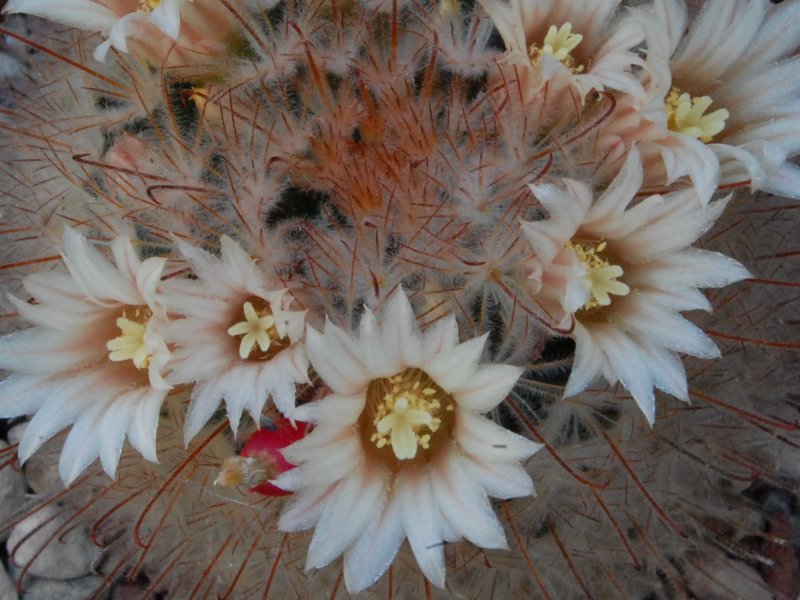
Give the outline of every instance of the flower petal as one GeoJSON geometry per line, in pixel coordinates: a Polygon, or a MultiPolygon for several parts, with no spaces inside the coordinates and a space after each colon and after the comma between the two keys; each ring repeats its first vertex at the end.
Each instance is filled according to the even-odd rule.
{"type": "Polygon", "coordinates": [[[436,383],[448,392],[452,390],[461,388],[469,383],[477,368],[486,341],[488,337],[488,333],[470,340],[450,349],[431,357],[425,365],[417,365],[427,372],[436,383]]]}
{"type": "Polygon", "coordinates": [[[314,526],[319,519],[325,507],[327,501],[337,484],[315,485],[303,488],[295,493],[291,502],[284,509],[278,522],[278,526],[282,531],[291,532],[304,530],[314,526]]]}
{"type": "Polygon", "coordinates": [[[352,395],[366,388],[367,379],[364,373],[364,365],[360,358],[359,343],[327,320],[324,335],[308,325],[306,336],[306,347],[310,363],[325,382],[335,393],[346,395],[352,395]]]}
{"type": "MultiPolygon", "coordinates": [[[[490,461],[474,456],[469,456],[464,459],[469,462],[468,469],[476,480],[485,490],[488,495],[496,498],[507,499],[535,495],[533,483],[525,468],[518,463],[503,461],[490,461]]],[[[538,449],[544,448],[540,444],[538,449]]]]}
{"type": "Polygon", "coordinates": [[[393,494],[380,512],[345,553],[344,566],[345,584],[349,593],[355,594],[374,584],[388,569],[405,537],[405,530],[403,526],[401,505],[397,494],[393,494]]]}
{"type": "Polygon", "coordinates": [[[67,2],[59,2],[55,0],[9,0],[3,9],[3,14],[21,13],[40,17],[60,23],[68,26],[86,30],[95,30],[106,34],[113,26],[120,17],[101,4],[90,0],[71,0],[67,2]]]}
{"type": "Polygon", "coordinates": [[[117,306],[124,304],[134,306],[143,304],[143,299],[133,284],[120,271],[113,267],[103,255],[78,232],[70,228],[64,228],[64,245],[63,260],[74,280],[87,297],[99,305],[104,306],[117,306]]]}
{"type": "Polygon", "coordinates": [[[195,385],[191,394],[189,406],[184,424],[184,443],[188,446],[189,442],[198,434],[215,413],[222,399],[222,394],[226,381],[224,377],[214,379],[201,382],[195,385]]]}
{"type": "Polygon", "coordinates": [[[516,384],[524,369],[509,365],[483,365],[477,370],[469,381],[461,387],[451,391],[460,406],[468,410],[479,412],[486,412],[494,408],[504,400],[516,384]]]}
{"type": "Polygon", "coordinates": [[[322,400],[311,402],[297,407],[292,413],[291,418],[306,422],[315,423],[328,422],[326,423],[354,424],[363,409],[365,401],[365,392],[354,396],[342,396],[335,394],[330,394],[322,400]]]}
{"type": "MultiPolygon", "coordinates": [[[[161,406],[166,395],[166,391],[148,388],[146,393],[137,399],[137,406],[128,429],[129,443],[141,453],[144,458],[152,462],[158,462],[156,451],[156,438],[161,406]]],[[[138,394],[139,390],[134,390],[128,394],[138,394]]]]}
{"type": "Polygon", "coordinates": [[[444,587],[445,575],[441,522],[442,518],[434,498],[427,469],[416,468],[402,470],[396,479],[395,488],[401,507],[403,525],[411,547],[422,572],[433,584],[440,588],[444,587]]]}
{"type": "Polygon", "coordinates": [[[173,39],[177,40],[179,34],[181,22],[181,7],[183,0],[161,0],[157,7],[150,13],[150,19],[160,30],[173,39]]]}
{"type": "Polygon", "coordinates": [[[468,467],[469,463],[459,456],[458,448],[451,448],[433,467],[430,479],[433,495],[442,514],[460,535],[479,547],[507,549],[507,545],[504,532],[483,488],[477,481],[468,467]]]}
{"type": "MultiPolygon", "coordinates": [[[[336,446],[326,448],[326,454],[279,475],[272,483],[277,486],[288,491],[293,491],[313,485],[327,485],[342,479],[359,466],[364,460],[363,450],[359,439],[352,435],[339,441],[336,446]]],[[[290,445],[283,453],[286,459],[293,464],[297,464],[290,445]]]]}
{"type": "Polygon", "coordinates": [[[306,570],[323,567],[338,556],[360,536],[381,512],[388,490],[388,471],[383,467],[362,465],[342,480],[330,496],[316,526],[306,561],[306,570]]]}
{"type": "Polygon", "coordinates": [[[540,447],[540,445],[500,427],[493,422],[481,416],[464,411],[458,413],[455,431],[456,440],[464,452],[470,455],[488,460],[513,462],[525,460],[535,453],[540,447]]]}

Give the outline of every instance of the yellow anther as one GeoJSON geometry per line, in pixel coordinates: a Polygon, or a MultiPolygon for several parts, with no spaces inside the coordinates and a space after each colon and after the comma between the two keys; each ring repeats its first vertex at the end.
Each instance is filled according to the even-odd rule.
{"type": "Polygon", "coordinates": [[[529,48],[529,54],[532,64],[537,65],[541,56],[548,55],[563,63],[567,67],[576,73],[583,72],[583,65],[575,66],[575,60],[571,53],[581,42],[584,37],[580,34],[572,33],[572,23],[566,22],[560,27],[551,25],[544,39],[542,47],[540,47],[535,44],[529,48]]]}
{"type": "Polygon", "coordinates": [[[140,0],[140,11],[145,12],[150,12],[160,5],[160,0],[140,0]]]}
{"type": "Polygon", "coordinates": [[[616,280],[623,275],[623,269],[618,265],[611,264],[600,255],[605,251],[607,246],[606,242],[601,242],[594,247],[570,241],[564,244],[575,252],[578,258],[585,266],[590,286],[591,296],[581,309],[587,310],[610,305],[611,301],[610,295],[625,296],[630,292],[630,288],[624,283],[616,280]]]}
{"type": "Polygon", "coordinates": [[[687,93],[683,93],[677,88],[673,88],[665,100],[668,129],[699,139],[707,144],[725,128],[726,121],[730,115],[729,111],[723,108],[705,115],[713,100],[707,96],[693,98],[687,93]]]}
{"type": "Polygon", "coordinates": [[[460,12],[460,8],[458,0],[441,0],[439,7],[439,14],[444,17],[449,18],[453,18],[458,16],[460,12]]]}
{"type": "Polygon", "coordinates": [[[401,374],[372,381],[368,390],[368,397],[371,408],[369,424],[373,430],[368,439],[379,449],[390,445],[395,459],[406,460],[415,458],[420,447],[424,450],[430,449],[433,434],[442,428],[441,407],[443,403],[451,410],[454,400],[420,369],[406,369],[401,374]]]}
{"type": "Polygon", "coordinates": [[[152,313],[145,307],[128,307],[122,311],[122,315],[116,319],[116,326],[121,330],[121,335],[107,342],[106,347],[109,352],[109,360],[116,362],[131,360],[137,369],[144,369],[148,368],[152,354],[147,350],[146,337],[147,325],[152,313]]]}
{"type": "Polygon", "coordinates": [[[238,350],[241,359],[269,359],[289,344],[288,340],[281,337],[276,328],[276,321],[269,304],[260,298],[254,297],[244,302],[238,318],[226,331],[231,337],[241,337],[238,350]]]}

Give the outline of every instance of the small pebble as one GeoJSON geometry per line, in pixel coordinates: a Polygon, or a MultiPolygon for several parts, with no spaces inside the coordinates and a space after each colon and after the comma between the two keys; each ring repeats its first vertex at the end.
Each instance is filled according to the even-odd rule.
{"type": "MultiPolygon", "coordinates": [[[[0,524],[13,517],[14,513],[21,509],[25,501],[26,484],[23,474],[15,470],[12,464],[0,469],[0,524]]],[[[4,462],[10,458],[10,454],[5,453],[0,456],[4,462]]],[[[9,444],[0,441],[0,450],[7,448],[9,444]]],[[[4,540],[8,535],[7,530],[4,534],[0,534],[0,541],[4,540]]],[[[0,599],[4,598],[0,594],[0,599]]]]}
{"type": "Polygon", "coordinates": [[[43,577],[50,579],[72,579],[90,574],[94,562],[100,557],[100,549],[93,545],[83,527],[77,527],[65,535],[61,532],[51,539],[53,535],[65,521],[66,517],[60,514],[57,506],[49,505],[34,513],[14,527],[7,543],[10,560],[21,566],[27,565],[33,561],[28,570],[28,575],[43,577]]]}
{"type": "MultiPolygon", "coordinates": [[[[47,495],[57,492],[64,488],[58,473],[58,459],[62,443],[61,439],[52,439],[47,442],[32,455],[25,463],[23,467],[27,484],[36,494],[47,495]]],[[[10,429],[7,436],[10,443],[18,443],[29,423],[25,422],[16,425],[10,429]]]]}
{"type": "Polygon", "coordinates": [[[0,568],[0,600],[18,600],[18,596],[15,585],[7,573],[4,568],[0,568]]]}
{"type": "MultiPolygon", "coordinates": [[[[88,576],[75,579],[66,580],[36,579],[26,586],[21,600],[85,600],[91,597],[94,592],[103,585],[103,577],[88,576]]],[[[108,597],[108,591],[103,591],[97,596],[98,600],[102,600],[108,597]]]]}

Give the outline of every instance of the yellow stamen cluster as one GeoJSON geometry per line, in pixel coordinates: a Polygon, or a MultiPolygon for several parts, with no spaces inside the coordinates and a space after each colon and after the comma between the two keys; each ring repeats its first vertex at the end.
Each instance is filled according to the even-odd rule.
{"type": "Polygon", "coordinates": [[[458,0],[441,0],[439,7],[439,14],[444,17],[449,18],[453,18],[458,16],[460,12],[460,8],[458,0]]]}
{"type": "Polygon", "coordinates": [[[618,265],[611,264],[602,255],[607,246],[606,242],[602,242],[593,247],[588,244],[572,242],[567,242],[566,246],[574,251],[586,268],[591,287],[591,296],[581,309],[588,310],[603,306],[608,306],[611,302],[610,294],[624,296],[630,292],[629,286],[616,279],[623,275],[623,269],[618,265]]]}
{"type": "Polygon", "coordinates": [[[580,34],[576,34],[572,33],[572,23],[566,22],[559,29],[555,25],[551,25],[545,38],[541,48],[534,44],[529,49],[529,56],[533,65],[537,66],[541,56],[546,55],[552,56],[563,64],[575,73],[579,73],[583,71],[583,65],[575,66],[575,60],[571,53],[581,42],[584,37],[580,34]]]}
{"type": "Polygon", "coordinates": [[[443,413],[454,411],[454,400],[436,384],[425,372],[418,369],[408,369],[392,377],[373,381],[369,387],[368,400],[371,391],[378,390],[384,391],[382,398],[377,399],[372,423],[376,431],[371,436],[370,441],[380,448],[390,445],[397,459],[406,460],[415,458],[419,447],[429,450],[431,442],[431,435],[441,430],[443,413]]]}
{"type": "Polygon", "coordinates": [[[683,93],[677,88],[673,87],[665,101],[668,128],[673,131],[679,132],[696,138],[706,143],[711,142],[714,136],[722,132],[730,115],[729,111],[723,108],[708,114],[704,114],[712,103],[712,99],[708,96],[692,98],[688,93],[683,93]]]}
{"type": "Polygon", "coordinates": [[[147,307],[126,307],[115,321],[122,334],[106,343],[106,347],[109,352],[109,360],[116,362],[131,360],[137,369],[144,369],[148,368],[152,354],[148,351],[146,335],[147,324],[152,314],[147,307]]]}
{"type": "Polygon", "coordinates": [[[160,5],[160,0],[140,0],[140,11],[149,13],[160,5]]]}
{"type": "MultiPolygon", "coordinates": [[[[242,320],[236,322],[228,328],[227,333],[233,337],[241,336],[239,347],[239,355],[241,359],[256,358],[268,358],[271,346],[280,341],[281,337],[276,328],[276,321],[268,303],[254,299],[250,301],[244,301],[242,309],[242,320]],[[256,345],[260,351],[261,356],[257,356],[258,352],[254,353],[256,345]],[[258,311],[254,305],[254,301],[259,304],[258,311]]],[[[275,349],[280,350],[284,346],[278,345],[275,349]]]]}

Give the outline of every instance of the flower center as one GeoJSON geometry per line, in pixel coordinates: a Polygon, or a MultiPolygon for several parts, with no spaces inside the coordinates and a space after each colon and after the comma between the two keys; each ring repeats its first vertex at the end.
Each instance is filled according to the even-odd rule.
{"type": "Polygon", "coordinates": [[[419,448],[424,452],[432,450],[436,444],[436,439],[449,435],[453,425],[455,410],[455,400],[437,384],[421,369],[409,368],[396,375],[371,381],[368,387],[366,408],[361,420],[362,431],[369,432],[369,443],[380,449],[391,449],[393,458],[401,461],[413,459],[418,456],[419,448]]]}
{"type": "Polygon", "coordinates": [[[668,129],[697,138],[706,143],[711,142],[714,136],[723,131],[726,121],[730,115],[727,109],[719,109],[709,114],[705,114],[712,103],[711,97],[705,96],[693,98],[687,93],[682,93],[677,87],[673,87],[665,101],[668,129]]]}
{"type": "Polygon", "coordinates": [[[576,34],[572,33],[572,23],[566,22],[559,29],[554,25],[550,26],[541,48],[534,44],[529,49],[529,56],[533,65],[537,66],[541,56],[546,55],[552,56],[563,64],[575,73],[579,73],[583,71],[583,65],[576,66],[575,59],[571,53],[581,42],[584,37],[580,34],[576,34]]]}
{"type": "Polygon", "coordinates": [[[601,242],[595,246],[570,241],[564,245],[572,249],[586,268],[591,297],[583,306],[582,310],[589,310],[599,307],[610,305],[611,301],[610,294],[624,296],[630,292],[629,286],[617,279],[623,275],[623,269],[618,265],[612,264],[601,255],[607,248],[606,242],[601,242]]]}
{"type": "Polygon", "coordinates": [[[160,0],[140,0],[140,11],[148,13],[155,9],[160,4],[160,0]]]}
{"type": "Polygon", "coordinates": [[[232,337],[240,337],[238,351],[241,359],[266,360],[271,358],[289,345],[289,340],[281,336],[277,330],[275,317],[268,302],[258,297],[252,297],[244,302],[232,325],[226,331],[232,337]]]}
{"type": "Polygon", "coordinates": [[[147,324],[153,314],[145,305],[138,307],[125,307],[121,314],[115,321],[122,334],[106,343],[106,347],[109,352],[109,360],[116,362],[131,360],[137,369],[144,369],[148,368],[152,354],[147,348],[147,324]]]}

